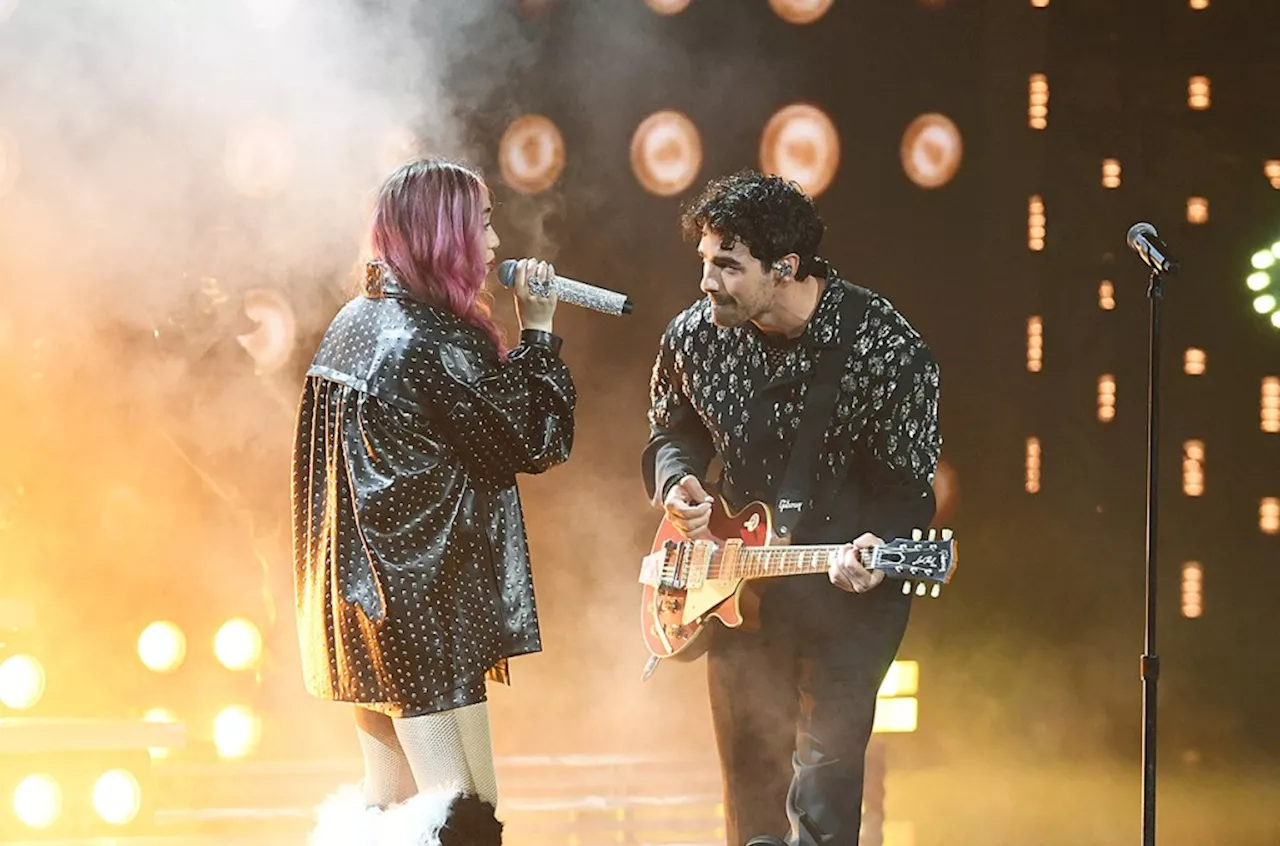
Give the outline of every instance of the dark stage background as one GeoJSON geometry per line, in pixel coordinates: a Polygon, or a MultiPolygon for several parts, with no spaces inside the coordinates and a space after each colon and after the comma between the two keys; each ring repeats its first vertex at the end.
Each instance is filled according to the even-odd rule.
{"type": "MultiPolygon", "coordinates": [[[[1147,309],[1145,268],[1123,241],[1132,222],[1154,222],[1184,269],[1167,287],[1160,574],[1162,768],[1240,770],[1280,756],[1275,658],[1280,536],[1259,525],[1263,498],[1280,496],[1280,436],[1260,429],[1261,380],[1280,374],[1280,331],[1252,307],[1250,255],[1280,240],[1280,171],[1269,182],[1265,162],[1280,158],[1274,87],[1280,76],[1280,3],[1216,3],[1201,11],[1172,0],[1022,2],[839,0],[814,24],[788,25],[764,1],[696,0],[681,14],[660,17],[638,2],[332,3],[294,13],[329,16],[350,65],[301,66],[305,84],[264,77],[262,111],[296,128],[292,175],[276,190],[249,197],[227,185],[226,134],[239,113],[208,92],[257,97],[256,80],[196,48],[213,25],[163,16],[86,40],[111,14],[87,0],[61,14],[27,2],[0,27],[0,129],[10,145],[0,195],[0,593],[36,602],[42,623],[26,644],[43,654],[50,682],[36,713],[133,715],[165,706],[191,722],[195,755],[208,754],[211,715],[227,701],[247,702],[263,714],[263,759],[354,754],[345,714],[302,693],[293,626],[288,524],[290,435],[301,378],[324,325],[350,293],[367,197],[386,170],[344,165],[366,128],[394,112],[432,151],[464,156],[486,169],[497,196],[501,255],[550,257],[563,274],[629,292],[637,309],[622,320],[561,306],[556,322],[581,393],[578,443],[568,465],[523,481],[547,650],[514,663],[515,686],[494,694],[495,737],[500,754],[652,750],[657,721],[710,750],[700,667],[666,667],[642,687],[635,573],[658,522],[639,481],[650,366],[666,321],[698,296],[699,262],[677,231],[679,209],[708,178],[760,163],[761,130],[779,108],[802,101],[826,111],[839,133],[839,170],[817,200],[829,226],[823,253],[850,279],[886,294],[932,345],[942,368],[944,457],[958,488],[948,522],[962,542],[960,573],[941,600],[918,602],[902,656],[921,662],[920,731],[901,742],[901,760],[932,767],[1009,757],[1042,765],[1099,760],[1133,765],[1136,816],[1142,636],[1147,309]],[[637,124],[661,108],[682,111],[700,131],[702,159],[692,186],[660,198],[637,183],[628,154],[637,124]],[[547,190],[523,195],[504,180],[498,142],[520,114],[545,115],[564,135],[565,169],[547,190]],[[248,329],[241,298],[259,286],[283,293],[299,329],[287,365],[261,375],[234,335],[248,329]],[[917,114],[947,115],[964,139],[959,172],[941,188],[921,189],[904,172],[899,145],[917,114]],[[218,624],[241,615],[262,627],[267,652],[254,674],[219,669],[207,647],[218,624]],[[189,659],[172,675],[148,673],[134,654],[139,631],[162,618],[188,631],[189,659]],[[154,27],[176,38],[192,61],[123,59],[154,27]],[[1183,493],[1186,442],[1203,444],[1203,494],[1183,493]],[[1183,616],[1183,565],[1202,565],[1201,615],[1183,616]],[[1047,128],[1029,126],[1031,75],[1048,81],[1047,128]],[[1043,326],[1042,369],[1028,371],[1028,319],[1043,326]],[[1043,250],[1028,247],[1030,198],[1043,201],[1043,250]],[[1210,78],[1211,107],[1188,107],[1189,78],[1210,78]],[[1115,382],[1114,419],[1099,421],[1099,377],[1115,382]],[[1027,492],[1029,438],[1039,440],[1038,492],[1027,492]],[[1120,187],[1103,187],[1103,159],[1120,161],[1120,187]],[[1204,351],[1205,373],[1184,373],[1187,349],[1204,351]],[[1207,199],[1207,221],[1188,221],[1188,199],[1207,199]],[[1099,306],[1102,282],[1112,283],[1114,309],[1099,306]],[[376,99],[390,79],[400,100],[376,99]]],[[[515,333],[508,295],[498,288],[495,308],[515,333]]]]}

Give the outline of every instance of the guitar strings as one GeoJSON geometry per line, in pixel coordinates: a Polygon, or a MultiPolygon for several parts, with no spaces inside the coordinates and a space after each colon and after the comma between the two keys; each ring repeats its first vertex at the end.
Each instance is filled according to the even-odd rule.
{"type": "MultiPolygon", "coordinates": [[[[706,579],[736,578],[754,575],[785,574],[789,571],[798,572],[810,569],[816,573],[830,566],[830,559],[841,550],[844,546],[821,546],[807,549],[789,549],[785,547],[748,549],[726,565],[723,555],[708,563],[706,579]]],[[[665,563],[661,570],[662,580],[673,580],[684,561],[676,563],[665,563]]],[[[874,559],[874,549],[869,547],[857,550],[861,563],[865,566],[874,559]]]]}

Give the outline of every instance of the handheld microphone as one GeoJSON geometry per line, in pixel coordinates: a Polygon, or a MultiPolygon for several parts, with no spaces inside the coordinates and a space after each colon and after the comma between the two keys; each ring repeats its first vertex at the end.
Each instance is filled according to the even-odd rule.
{"type": "MultiPolygon", "coordinates": [[[[633,305],[627,295],[557,275],[551,281],[551,288],[559,300],[604,313],[615,315],[631,314],[633,305]]],[[[508,259],[500,263],[497,269],[497,276],[502,285],[509,288],[513,286],[517,264],[516,260],[508,259]]]]}
{"type": "Polygon", "coordinates": [[[1160,239],[1154,226],[1146,222],[1140,222],[1133,225],[1128,232],[1126,239],[1129,247],[1151,268],[1158,273],[1176,274],[1179,269],[1178,263],[1165,254],[1166,247],[1160,239]]]}

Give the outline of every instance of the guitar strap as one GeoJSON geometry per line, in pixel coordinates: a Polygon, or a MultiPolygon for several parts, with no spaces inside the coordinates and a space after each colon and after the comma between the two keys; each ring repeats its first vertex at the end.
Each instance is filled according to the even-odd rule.
{"type": "Polygon", "coordinates": [[[788,541],[810,504],[811,485],[814,480],[816,463],[823,447],[824,435],[832,419],[840,385],[840,381],[867,308],[869,292],[865,289],[840,280],[845,292],[840,305],[839,339],[837,346],[821,349],[812,380],[808,388],[791,456],[779,490],[774,511],[774,533],[788,541]]]}

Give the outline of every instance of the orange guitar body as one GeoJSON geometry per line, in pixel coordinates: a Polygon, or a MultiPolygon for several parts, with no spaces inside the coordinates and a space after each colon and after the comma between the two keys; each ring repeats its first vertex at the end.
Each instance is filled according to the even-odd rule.
{"type": "MultiPolygon", "coordinates": [[[[651,657],[644,674],[646,679],[662,658],[689,661],[704,654],[709,645],[707,625],[714,617],[729,628],[757,629],[759,598],[747,585],[753,579],[824,573],[848,551],[848,544],[794,545],[776,536],[770,507],[755,501],[732,515],[719,500],[713,504],[709,527],[710,539],[688,541],[664,517],[650,553],[642,559],[639,580],[642,586],[641,633],[651,657]]],[[[936,597],[956,572],[957,545],[951,529],[925,531],[916,528],[910,539],[900,538],[858,548],[857,555],[862,565],[900,583],[903,594],[936,597]]]]}
{"type": "MultiPolygon", "coordinates": [[[[709,580],[695,589],[680,589],[645,583],[642,590],[641,627],[645,644],[654,657],[691,662],[705,653],[711,641],[706,625],[712,617],[731,628],[755,629],[758,625],[759,598],[745,579],[709,580]],[[686,607],[697,607],[696,616],[688,621],[684,619],[686,607]]],[[[770,509],[762,503],[754,502],[734,514],[728,513],[722,501],[718,499],[713,503],[709,530],[721,546],[728,540],[740,539],[745,547],[782,546],[786,542],[774,537],[770,509]]],[[[681,543],[687,540],[665,517],[656,534],[652,549],[652,555],[660,556],[669,542],[681,543]]]]}

